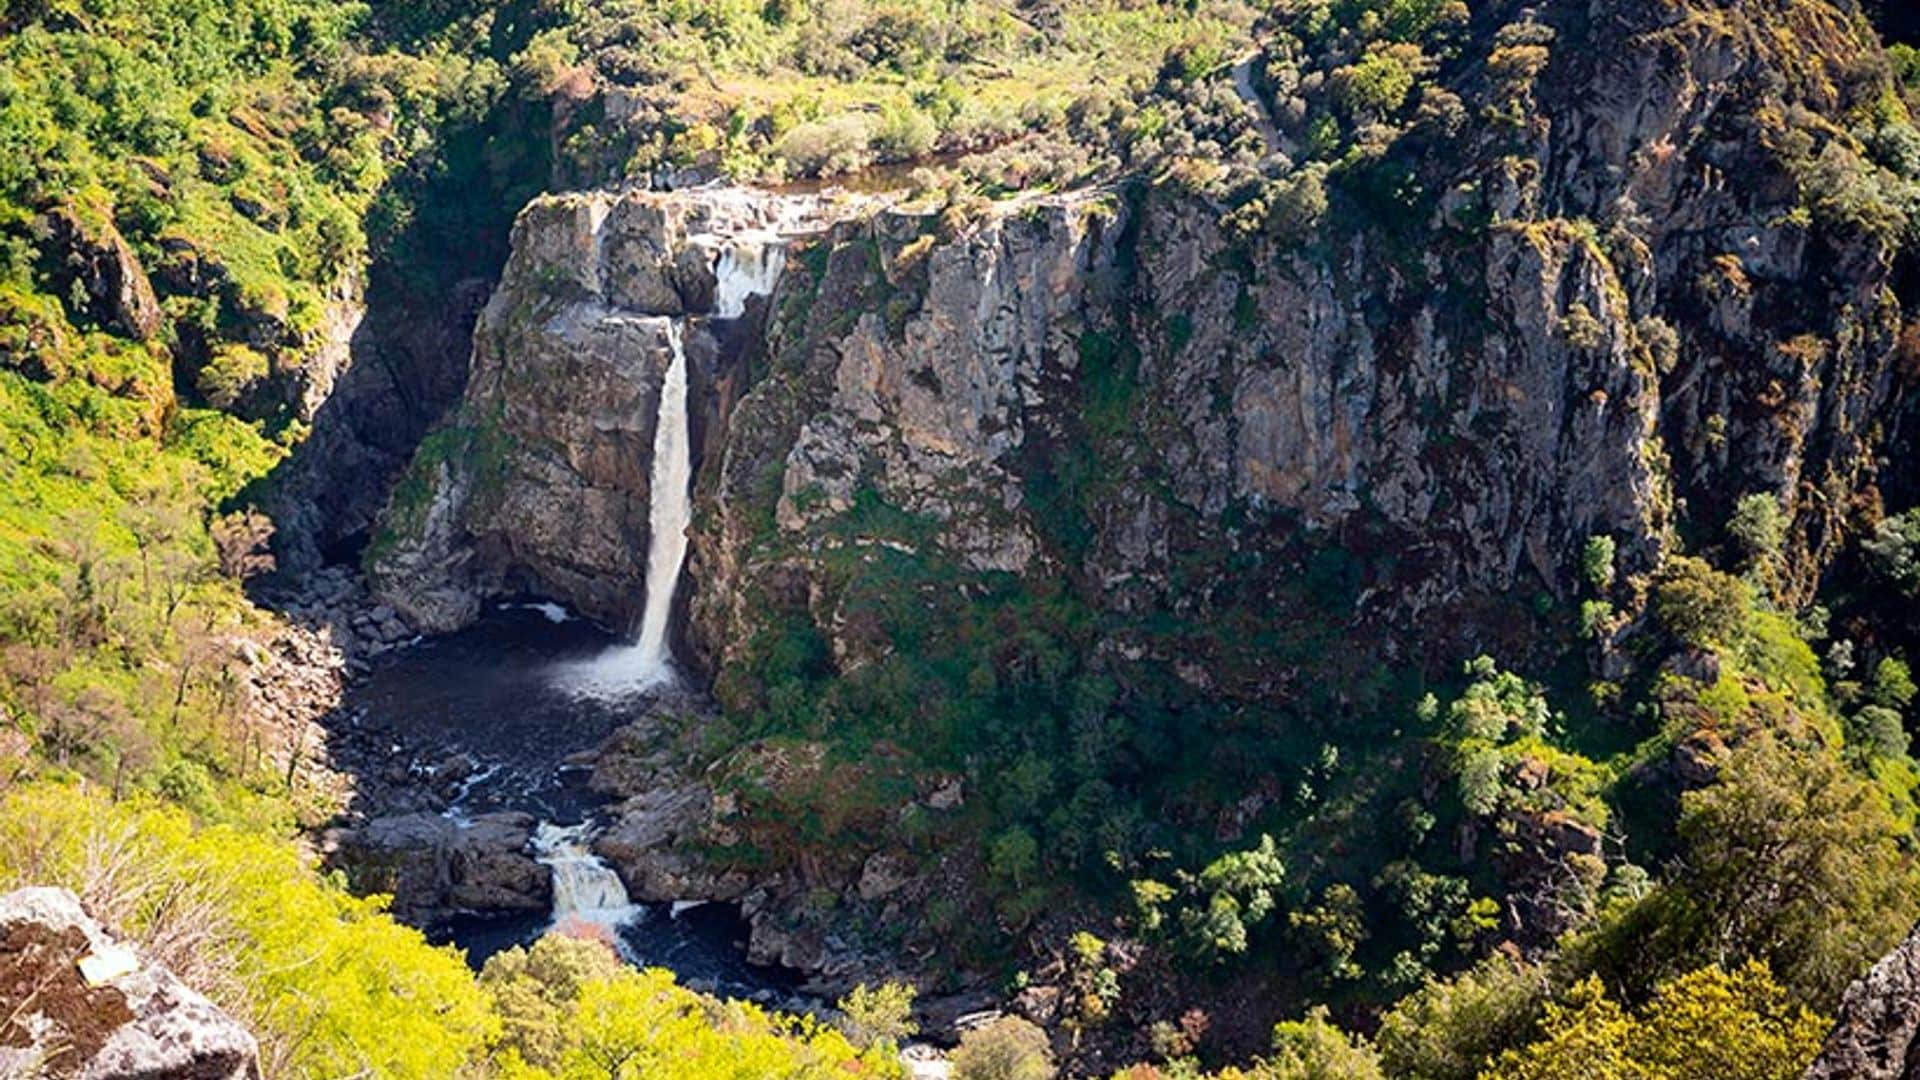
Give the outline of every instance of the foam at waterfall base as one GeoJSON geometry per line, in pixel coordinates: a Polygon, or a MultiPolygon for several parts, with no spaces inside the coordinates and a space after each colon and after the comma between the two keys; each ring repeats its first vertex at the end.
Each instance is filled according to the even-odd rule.
{"type": "Polygon", "coordinates": [[[679,678],[672,665],[641,645],[624,645],[611,648],[592,658],[556,664],[548,672],[549,685],[577,699],[605,702],[620,702],[678,686],[679,678]]]}

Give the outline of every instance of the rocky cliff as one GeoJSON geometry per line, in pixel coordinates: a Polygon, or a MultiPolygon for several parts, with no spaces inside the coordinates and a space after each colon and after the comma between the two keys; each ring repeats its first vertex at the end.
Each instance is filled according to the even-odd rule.
{"type": "Polygon", "coordinates": [[[1920,1075],[1920,933],[1912,934],[1848,988],[1840,1005],[1837,1023],[1803,1080],[1905,1080],[1920,1075]]]}
{"type": "MultiPolygon", "coordinates": [[[[842,198],[725,188],[549,195],[521,213],[506,275],[482,318],[464,402],[421,450],[389,503],[368,566],[379,595],[424,630],[463,626],[489,596],[532,592],[624,628],[644,604],[655,419],[675,325],[685,325],[696,477],[678,659],[714,688],[723,738],[691,754],[707,771],[669,808],[634,806],[609,841],[631,884],[733,899],[751,885],[804,935],[828,936],[819,897],[882,911],[880,935],[939,945],[1033,917],[1020,856],[1107,873],[1120,852],[1246,840],[1254,824],[1317,799],[1314,754],[1379,753],[1381,783],[1414,783],[1415,760],[1356,731],[1400,732],[1411,685],[1482,651],[1539,671],[1564,657],[1601,688],[1637,675],[1628,636],[1668,555],[1686,549],[1744,567],[1784,610],[1803,606],[1853,530],[1874,515],[1882,457],[1917,364],[1909,254],[1856,129],[1888,86],[1878,47],[1847,6],[1815,2],[1715,5],[1632,0],[1617,4],[1478,5],[1447,60],[1423,62],[1418,114],[1399,127],[1360,124],[1345,151],[1298,164],[1274,153],[1257,192],[1219,190],[1202,161],[1067,191],[1005,198],[842,198]],[[749,233],[783,252],[785,273],[737,319],[713,318],[719,247],[749,233]],[[1755,562],[1727,528],[1737,502],[1755,494],[1781,511],[1780,551],[1755,562]],[[1016,896],[986,917],[963,916],[983,874],[1016,896]],[[1607,565],[1582,565],[1597,536],[1607,565]]],[[[1311,147],[1316,117],[1337,113],[1324,71],[1264,87],[1279,147],[1311,147]]],[[[1599,833],[1519,841],[1598,859],[1599,833]]],[[[756,907],[756,940],[776,919],[756,907]]]]}
{"type": "MultiPolygon", "coordinates": [[[[1546,607],[1575,597],[1583,541],[1604,533],[1618,542],[1617,608],[1632,613],[1649,572],[1676,541],[1713,544],[1738,495],[1772,494],[1791,520],[1780,593],[1806,597],[1846,531],[1850,493],[1872,479],[1903,326],[1892,246],[1870,230],[1808,212],[1820,196],[1780,144],[1866,93],[1845,78],[1873,46],[1837,9],[1801,4],[1754,16],[1793,24],[1780,39],[1750,33],[1754,22],[1638,2],[1595,14],[1575,4],[1515,13],[1506,37],[1549,43],[1525,92],[1534,118],[1424,150],[1404,163],[1429,199],[1419,220],[1384,220],[1339,199],[1309,232],[1237,228],[1220,205],[1168,183],[1123,185],[948,212],[872,202],[833,211],[834,227],[789,238],[791,267],[765,313],[725,346],[708,331],[688,341],[703,418],[691,633],[710,666],[724,670],[779,611],[805,611],[843,666],[888,648],[835,608],[828,562],[888,546],[974,577],[1067,578],[1092,608],[1131,619],[1160,611],[1190,622],[1321,607],[1342,624],[1383,628],[1386,645],[1445,641],[1444,655],[1540,638],[1493,605],[1519,597],[1546,607]]],[[[521,215],[512,263],[482,322],[471,387],[455,423],[429,441],[387,512],[388,539],[372,565],[394,605],[430,629],[461,625],[486,593],[525,588],[620,625],[638,608],[654,401],[666,353],[662,317],[702,308],[712,271],[691,233],[753,227],[793,209],[781,196],[702,192],[546,197],[521,215]]],[[[1288,667],[1251,671],[1189,640],[1182,649],[1193,682],[1280,692],[1288,667]]],[[[1451,85],[1469,104],[1496,96],[1486,74],[1461,73],[1451,85]]],[[[1144,638],[1112,645],[1135,657],[1155,648],[1144,638]]]]}

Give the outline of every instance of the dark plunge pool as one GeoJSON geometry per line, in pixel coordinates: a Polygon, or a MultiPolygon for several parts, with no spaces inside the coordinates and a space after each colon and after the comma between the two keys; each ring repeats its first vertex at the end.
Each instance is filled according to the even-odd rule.
{"type": "MultiPolygon", "coordinates": [[[[608,690],[603,673],[623,662],[624,643],[593,624],[549,604],[501,605],[465,631],[419,642],[382,658],[348,693],[343,714],[359,745],[391,750],[415,771],[458,758],[465,775],[450,788],[445,814],[459,818],[500,810],[522,811],[561,826],[591,825],[605,804],[586,785],[586,771],[569,763],[624,724],[644,715],[652,697],[608,690]]],[[[686,985],[727,996],[772,1000],[789,997],[796,981],[789,972],[749,964],[745,958],[746,926],[731,906],[657,904],[592,912],[617,934],[627,959],[638,966],[668,968],[686,985]]],[[[460,946],[476,968],[500,949],[531,942],[549,928],[553,915],[471,913],[431,929],[435,940],[460,946]]],[[[433,784],[436,777],[421,774],[420,784],[433,784]]]]}

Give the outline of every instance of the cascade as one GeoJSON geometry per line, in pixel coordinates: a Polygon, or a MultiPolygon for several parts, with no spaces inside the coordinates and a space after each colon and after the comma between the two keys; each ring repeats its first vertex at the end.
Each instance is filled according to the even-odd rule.
{"type": "Polygon", "coordinates": [[[560,826],[548,821],[539,823],[533,841],[536,860],[552,869],[552,928],[603,936],[624,953],[619,930],[644,915],[644,908],[632,903],[618,875],[585,845],[586,825],[560,826]]]}
{"type": "MultiPolygon", "coordinates": [[[[688,318],[666,318],[670,360],[660,392],[651,465],[649,519],[650,540],[646,572],[643,613],[636,642],[583,663],[569,665],[558,677],[573,692],[586,697],[622,698],[675,682],[669,634],[674,601],[688,546],[687,532],[691,519],[691,451],[688,415],[688,378],[684,339],[688,318]]],[[[779,233],[767,230],[746,230],[727,236],[700,235],[691,240],[709,255],[716,279],[712,318],[730,321],[744,316],[749,297],[770,295],[783,269],[785,253],[779,233]]]]}

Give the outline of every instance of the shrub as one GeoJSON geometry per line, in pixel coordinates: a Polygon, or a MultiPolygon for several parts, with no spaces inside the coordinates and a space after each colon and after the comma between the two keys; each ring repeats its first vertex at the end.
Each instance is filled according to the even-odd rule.
{"type": "Polygon", "coordinates": [[[1693,557],[1680,556],[1670,559],[1657,584],[1654,603],[1656,617],[1667,631],[1684,644],[1703,649],[1729,646],[1737,642],[1743,631],[1751,599],[1749,588],[1737,578],[1714,569],[1704,561],[1693,557]]]}
{"type": "Polygon", "coordinates": [[[1615,574],[1616,543],[1610,535],[1596,534],[1589,537],[1582,550],[1582,573],[1588,584],[1597,592],[1604,592],[1612,586],[1615,574]]]}
{"type": "Polygon", "coordinates": [[[1787,522],[1778,500],[1773,495],[1765,493],[1751,493],[1739,499],[1727,526],[1728,533],[1745,558],[1755,564],[1765,564],[1777,557],[1785,541],[1787,522]]]}
{"type": "Polygon", "coordinates": [[[837,1003],[843,1017],[841,1027],[854,1046],[863,1050],[878,1044],[895,1047],[913,1036],[919,1029],[912,1017],[912,1007],[915,995],[914,988],[905,984],[887,983],[873,989],[862,983],[837,1003]]]}
{"type": "Polygon", "coordinates": [[[1310,1011],[1304,1019],[1277,1024],[1273,1034],[1274,1052],[1261,1074],[1276,1080],[1384,1080],[1378,1053],[1363,1041],[1357,1041],[1330,1021],[1325,1006],[1319,1006],[1310,1011]]]}
{"type": "Polygon", "coordinates": [[[1014,1016],[1004,1016],[965,1033],[951,1058],[954,1080],[1050,1080],[1056,1073],[1046,1032],[1029,1022],[1014,1016]]]}
{"type": "Polygon", "coordinates": [[[1359,63],[1335,70],[1331,77],[1331,89],[1337,101],[1350,115],[1382,117],[1397,111],[1409,95],[1414,85],[1414,75],[1398,58],[1386,52],[1376,51],[1363,58],[1359,63]]]}
{"type": "Polygon", "coordinates": [[[905,161],[923,156],[932,149],[938,136],[938,129],[933,119],[924,112],[909,103],[899,103],[884,110],[879,127],[872,135],[871,145],[877,159],[883,162],[905,161]]]}

